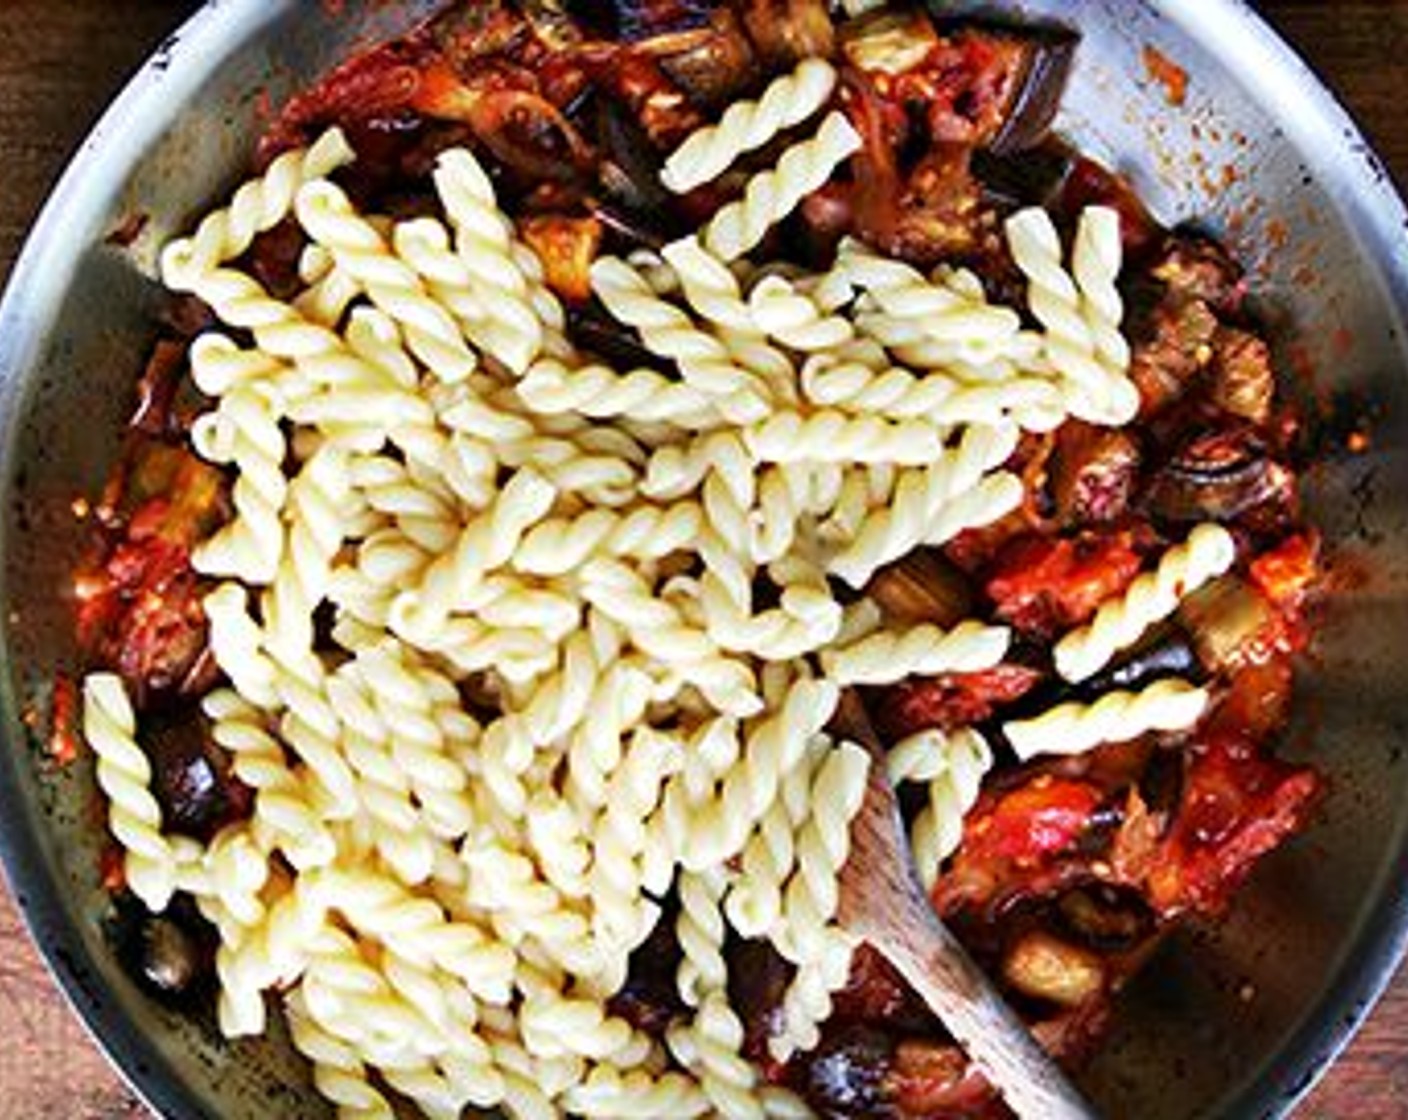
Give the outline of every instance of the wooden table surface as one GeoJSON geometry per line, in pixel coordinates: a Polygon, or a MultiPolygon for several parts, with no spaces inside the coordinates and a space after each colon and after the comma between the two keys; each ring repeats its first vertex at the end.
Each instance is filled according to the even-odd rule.
{"type": "MultiPolygon", "coordinates": [[[[129,73],[195,5],[189,0],[0,0],[0,278],[6,275],[26,229],[73,148],[129,73]]],[[[63,1001],[44,970],[0,881],[0,1119],[51,1117],[67,1120],[111,1120],[149,1115],[106,1064],[63,1001]]],[[[1397,69],[1408,56],[1408,0],[1266,0],[1259,6],[1310,59],[1356,115],[1403,186],[1408,189],[1408,75],[1397,69]]],[[[1408,1120],[1408,974],[1405,970],[1355,1042],[1298,1114],[1305,1120],[1408,1120]]]]}

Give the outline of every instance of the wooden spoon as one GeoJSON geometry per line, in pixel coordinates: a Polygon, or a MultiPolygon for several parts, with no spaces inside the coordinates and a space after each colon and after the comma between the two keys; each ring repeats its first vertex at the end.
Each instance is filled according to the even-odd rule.
{"type": "Polygon", "coordinates": [[[918,878],[893,789],[886,773],[884,754],[858,696],[845,693],[833,725],[839,733],[867,748],[873,759],[864,803],[851,829],[851,853],[841,872],[839,922],[887,958],[941,1020],[972,1061],[1023,1120],[1094,1120],[1096,1114],[1043,1050],[938,917],[918,878]]]}

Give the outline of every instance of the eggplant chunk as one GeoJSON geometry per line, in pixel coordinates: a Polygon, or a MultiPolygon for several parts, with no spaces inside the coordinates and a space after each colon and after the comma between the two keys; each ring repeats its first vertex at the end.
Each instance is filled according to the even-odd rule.
{"type": "Polygon", "coordinates": [[[1151,415],[1178,398],[1212,359],[1212,342],[1218,328],[1218,321],[1205,301],[1167,297],[1154,309],[1147,326],[1136,330],[1137,341],[1132,354],[1130,376],[1140,392],[1144,415],[1151,415]]]}
{"type": "Polygon", "coordinates": [[[210,740],[202,721],[188,712],[148,714],[145,722],[142,745],[152,764],[152,788],[161,807],[164,828],[168,831],[201,839],[208,838],[222,825],[243,815],[246,790],[234,779],[225,753],[210,740]]]}
{"type": "Polygon", "coordinates": [[[1032,149],[1048,135],[1068,80],[1078,36],[1062,27],[1010,28],[991,26],[970,26],[942,35],[922,9],[896,10],[882,9],[844,25],[841,32],[841,50],[849,64],[906,102],[913,112],[928,115],[932,140],[993,149],[1002,155],[1032,149]]]}
{"type": "Polygon", "coordinates": [[[898,1120],[899,1114],[892,1101],[888,1083],[895,1056],[894,1040],[882,1032],[868,1027],[854,1026],[824,1034],[822,1044],[806,1061],[802,1091],[807,1101],[823,1116],[859,1120],[898,1120]]]}
{"type": "Polygon", "coordinates": [[[1269,347],[1263,339],[1246,331],[1224,327],[1219,329],[1213,339],[1212,396],[1215,403],[1226,412],[1259,425],[1266,423],[1270,416],[1275,386],[1269,347]]]}
{"type": "Polygon", "coordinates": [[[1076,422],[1065,426],[1059,434],[1052,465],[1052,494],[1059,518],[1066,525],[1106,522],[1118,519],[1125,513],[1136,484],[1141,458],[1139,446],[1133,436],[1124,430],[1100,428],[1076,422]]]}
{"type": "Polygon", "coordinates": [[[705,0],[611,0],[610,6],[615,14],[617,33],[622,41],[632,43],[658,36],[699,29],[709,23],[711,5],[705,0]]]}
{"type": "Polygon", "coordinates": [[[708,108],[723,107],[739,96],[752,81],[757,73],[757,63],[753,49],[735,14],[729,8],[721,8],[714,15],[706,28],[676,36],[669,36],[647,45],[663,73],[698,106],[708,108]]]}
{"type": "Polygon", "coordinates": [[[1003,977],[1011,986],[1025,995],[1066,1007],[1076,1007],[1097,995],[1106,986],[1105,972],[1098,956],[1041,930],[1035,930],[1020,938],[1008,951],[1003,963],[1003,977]]]}
{"type": "Polygon", "coordinates": [[[938,551],[924,549],[913,553],[877,572],[866,588],[866,595],[877,603],[890,622],[897,625],[914,625],[926,623],[949,627],[970,615],[974,594],[967,576],[938,551]]]}
{"type": "Polygon", "coordinates": [[[1132,891],[1111,886],[1098,885],[1076,888],[1063,896],[1058,905],[1062,927],[1081,942],[1097,950],[1108,952],[1127,951],[1150,936],[1155,930],[1154,916],[1140,895],[1132,891]]]}
{"type": "Polygon", "coordinates": [[[943,42],[928,15],[918,9],[900,10],[882,8],[844,25],[840,33],[842,54],[854,68],[870,75],[899,75],[919,67],[943,42]]]}
{"type": "Polygon", "coordinates": [[[1275,623],[1275,615],[1270,603],[1248,583],[1235,576],[1225,576],[1197,591],[1181,604],[1178,616],[1192,635],[1201,663],[1213,672],[1231,671],[1256,660],[1268,635],[1272,633],[1275,623]]]}
{"type": "Polygon", "coordinates": [[[762,58],[773,67],[790,67],[808,57],[831,57],[835,48],[835,28],[825,0],[744,0],[742,7],[744,22],[749,35],[762,58]]]}
{"type": "Polygon", "coordinates": [[[1243,288],[1242,270],[1218,243],[1199,234],[1182,231],[1169,236],[1161,258],[1152,268],[1152,275],[1167,285],[1173,295],[1187,299],[1202,301],[1222,312],[1235,313],[1240,304],[1243,288]]]}
{"type": "Polygon", "coordinates": [[[1169,522],[1184,523],[1212,520],[1229,523],[1275,496],[1279,475],[1260,437],[1245,424],[1196,433],[1154,477],[1148,492],[1148,507],[1154,515],[1169,522]]]}

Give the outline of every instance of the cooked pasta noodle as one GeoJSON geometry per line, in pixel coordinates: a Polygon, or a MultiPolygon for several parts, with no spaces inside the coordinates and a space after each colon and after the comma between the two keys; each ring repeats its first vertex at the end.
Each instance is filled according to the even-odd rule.
{"type": "Polygon", "coordinates": [[[1089,624],[1064,636],[1053,649],[1056,670],[1068,681],[1078,682],[1093,676],[1120,651],[1134,644],[1151,626],[1173,614],[1182,600],[1212,579],[1225,573],[1236,559],[1236,545],[1229,531],[1213,522],[1197,526],[1184,543],[1169,550],[1160,559],[1156,569],[1137,578],[1120,598],[1104,603],[1089,624]]]}
{"type": "Polygon", "coordinates": [[[1203,714],[1210,698],[1206,690],[1176,679],[1160,680],[1139,692],[1114,691],[1106,694],[1091,704],[1064,703],[1034,718],[1006,723],[1002,729],[1014,751],[1024,759],[1046,754],[1069,755],[1082,753],[1103,743],[1129,741],[1151,731],[1177,732],[1193,726],[1203,714]]]}
{"type": "Polygon", "coordinates": [[[775,168],[759,173],[749,181],[743,198],[728,205],[718,212],[703,231],[703,243],[710,252],[728,262],[747,254],[759,244],[770,229],[790,215],[806,196],[824,186],[838,168],[861,148],[861,139],[840,112],[832,112],[822,122],[814,138],[794,146],[784,153],[775,168]]]}
{"type": "Polygon", "coordinates": [[[717,124],[702,129],[690,136],[667,160],[660,180],[675,193],[686,193],[718,177],[745,153],[765,147],[776,136],[804,122],[823,107],[831,97],[836,84],[836,72],[830,64],[821,59],[811,58],[802,61],[793,73],[774,80],[757,101],[736,102],[727,109],[717,124]]]}
{"type": "MultiPolygon", "coordinates": [[[[353,156],[340,132],[283,156],[162,255],[166,285],[204,300],[220,325],[190,345],[193,381],[212,401],[191,430],[195,452],[231,477],[229,521],[194,548],[210,654],[225,683],[202,699],[212,738],[254,798],[251,814],[202,842],[166,834],[131,701],[119,677],[97,673],[84,684],[84,723],[133,891],[154,911],[186,891],[216,930],[220,1028],[231,1037],[259,1034],[276,993],[318,1090],[350,1120],[384,1120],[405,1104],[437,1118],[488,1108],[523,1118],[806,1117],[806,1103],[765,1081],[730,995],[730,942],[766,939],[790,967],[767,1052],[778,1063],[816,1047],[857,943],[836,921],[851,829],[866,792],[871,755],[828,731],[843,689],[997,670],[1013,650],[1012,630],[970,616],[944,626],[893,618],[881,596],[852,595],[910,553],[1001,522],[1031,495],[1034,446],[1070,416],[1119,424],[1130,410],[1118,220],[1098,209],[1082,215],[1069,258],[1043,212],[1019,215],[1006,228],[1041,334],[986,294],[976,274],[941,266],[930,275],[848,237],[824,272],[753,256],[834,175],[843,194],[862,141],[831,63],[812,57],[686,138],[664,164],[668,191],[693,194],[753,153],[782,152],[700,228],[625,258],[598,253],[610,207],[569,223],[588,245],[539,239],[553,198],[535,194],[520,238],[494,184],[520,185],[462,147],[436,153],[429,191],[364,214],[361,175],[332,178],[353,156]],[[661,922],[679,946],[677,1015],[652,1037],[613,1002],[661,922]],[[259,237],[278,227],[296,239],[298,284],[262,278],[259,237]],[[620,335],[595,353],[583,324],[604,310],[599,336],[620,335]]],[[[1233,560],[1226,531],[1204,525],[1054,650],[1058,671],[1085,680],[1233,560]]],[[[892,781],[918,786],[911,843],[926,886],[955,851],[993,753],[977,730],[907,738],[887,756],[892,781]]],[[[1107,741],[1194,724],[1209,693],[1177,680],[1002,725],[1018,756],[1080,752],[1107,741]]]]}

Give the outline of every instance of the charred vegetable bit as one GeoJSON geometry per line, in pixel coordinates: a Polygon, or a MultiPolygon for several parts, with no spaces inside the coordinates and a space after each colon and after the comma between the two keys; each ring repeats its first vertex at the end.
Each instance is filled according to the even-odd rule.
{"type": "Polygon", "coordinates": [[[1013,542],[1000,552],[984,587],[998,617],[1029,634],[1047,638],[1087,622],[1102,603],[1122,593],[1139,573],[1143,562],[1129,531],[1086,531],[1071,539],[1029,535],[1013,542]]]}
{"type": "Polygon", "coordinates": [[[877,572],[865,589],[865,594],[879,605],[890,623],[895,626],[928,623],[948,628],[971,615],[973,591],[966,575],[939,553],[931,550],[917,551],[877,572]]]}
{"type": "Polygon", "coordinates": [[[1135,436],[1124,430],[1099,428],[1075,420],[1063,426],[1058,436],[1052,463],[1051,488],[1058,519],[1066,526],[1118,520],[1126,513],[1137,485],[1141,461],[1141,452],[1135,436]]]}
{"type": "Polygon", "coordinates": [[[951,674],[929,679],[911,679],[883,691],[868,704],[880,730],[892,741],[897,741],[917,732],[929,729],[949,730],[985,723],[998,710],[1017,701],[1037,685],[1043,675],[1038,670],[1021,665],[1005,664],[989,670],[963,674],[951,674]]]}
{"type": "Polygon", "coordinates": [[[224,520],[226,496],[223,476],[186,451],[163,444],[140,443],[123,476],[123,501],[135,503],[129,513],[109,510],[110,538],[93,564],[80,571],[75,579],[80,640],[97,661],[114,666],[122,674],[139,707],[168,694],[199,695],[214,682],[214,666],[206,655],[206,624],[200,602],[208,587],[190,566],[191,547],[224,520]]]}

